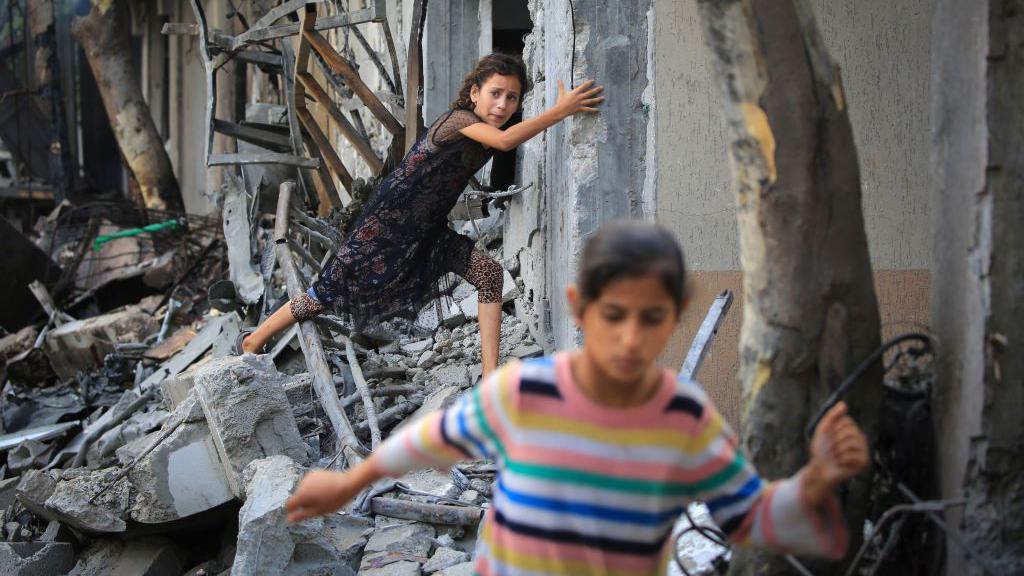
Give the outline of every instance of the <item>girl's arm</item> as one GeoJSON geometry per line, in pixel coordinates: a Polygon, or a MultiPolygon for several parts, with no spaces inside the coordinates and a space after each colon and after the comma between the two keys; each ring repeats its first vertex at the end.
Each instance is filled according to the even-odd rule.
{"type": "Polygon", "coordinates": [[[603,87],[592,87],[595,81],[589,80],[570,91],[566,91],[562,81],[558,81],[558,98],[556,104],[535,117],[522,121],[504,130],[495,127],[481,121],[461,129],[462,134],[488,147],[504,151],[509,151],[569,116],[582,112],[597,112],[595,106],[605,99],[598,95],[603,91],[603,87]]]}
{"type": "Polygon", "coordinates": [[[714,453],[715,481],[696,499],[705,501],[715,521],[733,542],[771,549],[783,553],[792,553],[841,558],[846,551],[846,530],[838,502],[833,493],[838,485],[863,470],[868,462],[866,440],[854,422],[845,413],[845,404],[839,403],[824,417],[816,430],[812,442],[810,462],[792,477],[772,482],[762,481],[740,450],[735,436],[710,403],[705,401],[704,409],[710,424],[720,427],[718,438],[707,446],[714,453]]]}
{"type": "Polygon", "coordinates": [[[443,469],[461,460],[480,458],[493,458],[500,452],[501,434],[488,420],[488,414],[494,414],[496,398],[501,388],[509,385],[508,368],[502,368],[494,373],[477,387],[464,394],[450,408],[432,413],[392,434],[367,460],[345,472],[312,471],[303,478],[286,504],[289,523],[334,512],[342,507],[369,485],[384,477],[397,477],[409,471],[429,467],[443,469]]]}

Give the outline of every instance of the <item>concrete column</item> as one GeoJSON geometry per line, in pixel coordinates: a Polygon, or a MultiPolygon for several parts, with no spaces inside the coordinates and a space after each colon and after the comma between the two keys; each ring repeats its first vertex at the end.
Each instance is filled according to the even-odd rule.
{"type": "Polygon", "coordinates": [[[479,0],[429,0],[427,7],[427,17],[424,36],[424,120],[428,125],[448,109],[449,105],[456,97],[464,75],[471,71],[479,57],[480,27],[479,0]]]}
{"type": "Polygon", "coordinates": [[[605,87],[607,99],[598,115],[583,115],[570,118],[520,147],[521,183],[535,183],[534,188],[512,203],[506,233],[506,257],[519,255],[526,291],[520,316],[529,323],[537,340],[551,347],[570,347],[577,344],[577,335],[563,294],[573,277],[583,242],[602,222],[622,217],[650,217],[651,186],[647,166],[648,139],[654,136],[649,105],[644,104],[651,78],[648,64],[650,0],[611,3],[594,0],[575,1],[575,48],[569,1],[565,0],[531,0],[529,6],[535,29],[526,39],[525,59],[534,88],[523,107],[527,118],[556,103],[558,79],[569,87],[591,77],[605,87]]]}
{"type": "MultiPolygon", "coordinates": [[[[1024,445],[1024,363],[1018,347],[1024,339],[1024,268],[1020,222],[1024,221],[1024,130],[1024,115],[1019,106],[1024,90],[1021,14],[1007,0],[979,0],[975,2],[937,1],[932,48],[932,175],[934,236],[933,328],[939,342],[934,414],[937,432],[938,474],[943,498],[967,498],[967,508],[950,511],[949,520],[965,532],[970,548],[988,564],[991,573],[1008,574],[1024,571],[1024,518],[1016,512],[1024,500],[1024,466],[1020,448],[1024,445]]],[[[983,574],[975,559],[967,558],[953,544],[947,545],[947,574],[983,574]]]]}

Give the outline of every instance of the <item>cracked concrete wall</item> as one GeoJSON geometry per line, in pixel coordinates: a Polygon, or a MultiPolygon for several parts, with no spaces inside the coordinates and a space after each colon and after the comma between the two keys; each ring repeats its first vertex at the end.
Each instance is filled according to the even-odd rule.
{"type": "MultiPolygon", "coordinates": [[[[966,498],[967,506],[947,511],[947,519],[964,531],[969,547],[988,563],[989,573],[1009,574],[1024,571],[1024,517],[1006,512],[1024,507],[1024,468],[1020,454],[1024,439],[1024,361],[1015,346],[1024,338],[1024,315],[1019,303],[1024,296],[1024,264],[1021,260],[1022,185],[1024,169],[1021,99],[1024,89],[1021,61],[1024,57],[1018,3],[1002,0],[989,0],[967,3],[939,0],[934,22],[931,177],[934,189],[935,275],[943,281],[933,284],[933,324],[938,343],[934,404],[939,462],[937,468],[942,498],[966,498]]],[[[958,547],[948,544],[946,574],[984,574],[975,561],[964,558],[958,547]]]]}
{"type": "MultiPolygon", "coordinates": [[[[910,330],[905,321],[927,322],[932,251],[928,165],[929,86],[931,23],[935,0],[888,1],[884,0],[814,0],[812,4],[828,49],[841,68],[857,147],[864,195],[863,208],[885,335],[910,330]]],[[[674,231],[682,244],[697,288],[682,327],[662,360],[678,366],[711,300],[721,289],[733,289],[738,303],[743,299],[735,205],[718,96],[699,24],[697,3],[654,0],[655,84],[657,138],[656,219],[674,231]]],[[[739,421],[738,346],[743,307],[733,306],[702,369],[701,380],[728,420],[735,425],[739,421]]]]}
{"type": "Polygon", "coordinates": [[[511,202],[506,224],[505,258],[518,256],[526,293],[517,304],[520,317],[527,322],[537,340],[550,348],[572,347],[579,341],[563,294],[572,281],[583,242],[603,222],[621,217],[652,217],[649,188],[652,177],[647,168],[648,139],[653,137],[652,115],[644,100],[650,97],[649,36],[650,1],[609,3],[589,0],[575,1],[575,70],[573,66],[573,18],[568,0],[531,0],[528,4],[532,21],[539,24],[527,38],[524,56],[534,89],[524,102],[524,116],[532,117],[556,102],[558,79],[569,86],[591,77],[605,87],[607,99],[598,115],[581,115],[569,118],[520,147],[519,182],[536,186],[511,202]]]}

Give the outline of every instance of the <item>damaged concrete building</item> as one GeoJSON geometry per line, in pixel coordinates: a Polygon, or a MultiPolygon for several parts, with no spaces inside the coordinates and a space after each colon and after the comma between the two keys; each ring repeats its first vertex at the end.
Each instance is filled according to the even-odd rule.
{"type": "MultiPolygon", "coordinates": [[[[1,137],[12,159],[0,164],[1,236],[13,248],[1,257],[10,309],[0,312],[4,360],[0,572],[16,574],[471,574],[473,545],[496,469],[489,461],[466,462],[448,471],[424,471],[376,486],[343,513],[295,526],[284,523],[283,503],[307,469],[348,467],[404,422],[449,404],[478,381],[482,369],[475,288],[458,280],[411,325],[387,324],[360,340],[340,318],[329,316],[290,329],[262,355],[233,356],[235,336],[309,285],[378,181],[448,106],[477,58],[497,50],[522,56],[533,88],[522,102],[521,117],[533,117],[554,103],[558,87],[596,78],[608,98],[597,115],[571,117],[483,167],[449,219],[504,266],[501,362],[577,346],[580,338],[564,296],[586,238],[605,222],[625,217],[657,221],[674,233],[684,248],[694,293],[662,362],[693,372],[744,442],[787,443],[759,426],[759,392],[773,387],[776,356],[751,354],[763,293],[784,288],[751,280],[760,265],[784,267],[738,223],[751,209],[738,189],[744,149],[729,109],[732,72],[723,45],[746,37],[718,20],[734,6],[763,17],[766,0],[271,0],[13,1],[0,14],[1,137]],[[99,28],[121,33],[122,54],[104,54],[99,28]],[[126,78],[138,92],[110,94],[126,78]]],[[[823,325],[798,363],[818,385],[801,396],[800,420],[833,391],[872,380],[883,423],[869,429],[880,458],[856,546],[842,564],[808,565],[814,574],[841,573],[853,564],[878,573],[1002,574],[1024,569],[1020,515],[997,513],[1024,507],[1020,449],[1024,373],[1012,350],[1020,331],[1021,245],[1014,234],[1020,216],[1019,141],[1020,17],[1009,1],[790,0],[807,36],[808,67],[819,49],[835,64],[839,111],[850,123],[871,278],[863,277],[878,311],[838,308],[832,298],[859,280],[843,278],[806,307],[823,325]],[[876,324],[871,358],[848,337],[866,316],[876,324]]],[[[674,531],[679,574],[748,573],[785,573],[788,569],[747,570],[744,558],[700,537],[691,526],[711,523],[706,509],[695,505],[674,531]]],[[[827,214],[819,231],[794,215],[792,228],[811,229],[796,245],[808,251],[847,214],[827,214]]],[[[768,112],[771,153],[800,138],[768,112]]],[[[821,172],[839,155],[820,144],[813,165],[821,172]]],[[[755,85],[773,86],[767,63],[755,85]]]]}

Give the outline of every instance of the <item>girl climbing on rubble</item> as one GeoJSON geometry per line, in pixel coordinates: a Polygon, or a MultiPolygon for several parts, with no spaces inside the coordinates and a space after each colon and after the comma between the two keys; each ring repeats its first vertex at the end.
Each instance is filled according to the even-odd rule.
{"type": "Polygon", "coordinates": [[[705,501],[717,525],[732,541],[786,552],[841,557],[847,542],[834,488],[867,467],[867,441],[841,402],[826,413],[812,436],[809,462],[794,476],[774,482],[762,481],[739,448],[737,439],[700,386],[655,363],[679,323],[685,304],[686,273],[681,251],[669,233],[653,224],[621,221],[603,227],[585,244],[576,285],[566,294],[584,338],[582,349],[508,364],[444,410],[431,414],[395,433],[365,461],[344,473],[316,471],[307,474],[286,504],[290,523],[336,511],[374,481],[424,467],[442,468],[464,459],[492,458],[499,469],[476,552],[475,574],[653,574],[665,572],[670,530],[688,502],[705,501]]]}
{"type": "Polygon", "coordinates": [[[308,293],[289,301],[252,332],[239,336],[239,352],[258,352],[276,334],[327,309],[350,315],[357,330],[392,317],[414,315],[426,304],[438,296],[438,282],[447,272],[453,272],[477,287],[483,376],[487,376],[497,367],[502,299],[503,268],[466,237],[448,228],[447,216],[472,177],[496,151],[509,151],[567,117],[582,112],[596,112],[602,90],[589,81],[568,92],[559,81],[557,103],[538,116],[503,128],[518,108],[528,86],[524,64],[515,57],[496,53],[482,58],[464,80],[459,95],[449,111],[439,117],[413,147],[398,167],[385,179],[348,234],[339,252],[330,259],[308,293]]]}

